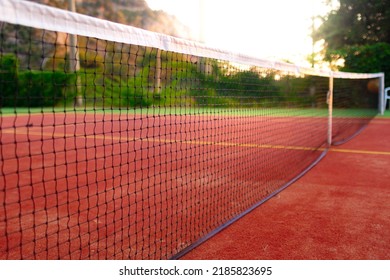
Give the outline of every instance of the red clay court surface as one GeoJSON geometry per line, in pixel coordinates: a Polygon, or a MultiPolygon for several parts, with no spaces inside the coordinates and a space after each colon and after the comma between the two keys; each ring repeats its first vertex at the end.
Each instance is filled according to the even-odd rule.
{"type": "Polygon", "coordinates": [[[245,210],[292,179],[322,154],[324,145],[327,126],[326,118],[274,118],[199,116],[144,116],[141,120],[138,116],[93,114],[46,114],[29,116],[7,117],[2,119],[1,156],[0,169],[4,175],[0,179],[5,191],[0,192],[0,201],[6,202],[0,210],[0,257],[10,259],[157,259],[170,257],[245,210]],[[279,168],[283,165],[291,168],[279,168]]]}
{"type": "MultiPolygon", "coordinates": [[[[245,138],[241,137],[241,120],[232,117],[233,131],[224,139],[225,122],[212,117],[200,118],[195,125],[193,117],[150,118],[134,122],[132,128],[127,121],[117,123],[108,118],[106,124],[94,125],[95,118],[104,115],[65,117],[57,114],[55,121],[49,117],[18,118],[19,123],[7,125],[4,118],[4,131],[2,156],[8,160],[2,168],[9,190],[1,200],[7,202],[3,215],[11,218],[5,227],[9,233],[0,236],[0,258],[21,259],[29,258],[48,259],[163,258],[170,255],[189,235],[198,230],[198,217],[212,217],[203,222],[209,228],[218,223],[217,218],[231,208],[239,214],[243,211],[241,203],[245,197],[273,181],[278,182],[287,174],[295,174],[302,162],[311,162],[321,154],[323,149],[314,150],[302,140],[295,140],[294,135],[312,134],[308,141],[317,148],[323,146],[327,124],[325,119],[293,119],[300,124],[285,126],[286,120],[272,119],[272,131],[255,125],[254,118],[252,133],[245,138]],[[265,166],[276,170],[266,178],[261,177],[260,164],[242,159],[267,158],[265,166]],[[202,200],[203,196],[208,197],[210,184],[217,184],[220,192],[216,201],[202,200]],[[185,137],[195,130],[205,131],[197,139],[185,137]],[[249,183],[245,188],[230,189],[243,180],[249,183]],[[287,162],[287,170],[276,169],[278,164],[287,162]],[[201,164],[198,160],[193,154],[201,154],[201,164]],[[302,146],[287,146],[295,141],[302,146]],[[4,250],[7,243],[13,250],[4,250]],[[201,175],[202,181],[192,178],[201,175]],[[19,171],[18,178],[14,171],[16,167],[19,171]],[[155,187],[146,187],[151,181],[155,187]],[[129,149],[128,140],[134,144],[129,149]],[[177,201],[184,201],[185,208],[177,201]],[[15,147],[14,141],[22,143],[15,147]],[[274,137],[279,133],[283,138],[274,137]]],[[[182,259],[390,259],[390,119],[377,118],[359,136],[347,144],[332,149],[316,167],[296,183],[186,255],[182,259]]]]}
{"type": "Polygon", "coordinates": [[[377,118],[358,136],[344,145],[332,148],[325,158],[306,175],[288,188],[215,236],[185,255],[182,259],[212,259],[216,260],[231,259],[296,259],[365,260],[390,259],[390,119],[377,118]]]}

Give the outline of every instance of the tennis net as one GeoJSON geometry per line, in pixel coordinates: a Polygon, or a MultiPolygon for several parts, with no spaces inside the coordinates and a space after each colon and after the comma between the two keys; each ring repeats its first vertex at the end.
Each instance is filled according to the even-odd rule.
{"type": "Polygon", "coordinates": [[[0,21],[0,259],[165,259],[178,258],[211,236],[284,189],[303,175],[324,156],[331,142],[344,142],[362,129],[378,112],[379,90],[367,90],[367,84],[383,79],[383,74],[359,74],[319,71],[279,62],[269,61],[207,47],[196,43],[24,1],[0,0],[2,11],[0,21]]]}

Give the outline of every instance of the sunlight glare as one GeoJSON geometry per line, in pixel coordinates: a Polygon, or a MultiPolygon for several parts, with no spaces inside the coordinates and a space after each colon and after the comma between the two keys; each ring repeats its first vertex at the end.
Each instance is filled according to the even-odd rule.
{"type": "MultiPolygon", "coordinates": [[[[286,0],[261,1],[247,0],[234,1],[230,0],[185,0],[146,0],[152,9],[161,9],[175,16],[191,29],[195,40],[202,40],[208,45],[230,51],[237,52],[259,57],[278,60],[285,59],[295,63],[302,62],[312,50],[312,41],[310,35],[312,24],[313,16],[324,15],[328,10],[321,0],[298,0],[294,1],[286,0]],[[200,7],[203,7],[202,14],[200,7]]],[[[318,26],[318,20],[314,26],[318,26]]]]}

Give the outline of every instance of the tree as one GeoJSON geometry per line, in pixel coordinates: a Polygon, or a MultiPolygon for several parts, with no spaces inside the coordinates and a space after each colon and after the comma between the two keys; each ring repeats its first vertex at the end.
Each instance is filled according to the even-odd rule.
{"type": "MultiPolygon", "coordinates": [[[[334,51],[333,55],[344,59],[344,65],[342,70],[350,72],[357,71],[366,73],[373,72],[384,72],[390,74],[390,44],[384,43],[376,43],[371,45],[358,46],[346,47],[338,51],[334,51]]],[[[390,77],[388,75],[388,80],[390,77]]]]}
{"type": "Polygon", "coordinates": [[[323,23],[318,30],[314,32],[313,36],[315,40],[324,39],[326,47],[330,50],[337,50],[349,46],[355,46],[370,45],[381,42],[390,44],[390,9],[387,8],[390,6],[390,0],[339,0],[340,4],[339,9],[331,11],[329,15],[325,17],[323,23]]]}
{"type": "Polygon", "coordinates": [[[313,39],[317,41],[323,39],[325,43],[325,60],[332,63],[341,59],[345,62],[339,70],[353,72],[384,72],[388,78],[390,75],[390,11],[388,8],[390,5],[390,0],[339,0],[340,4],[338,9],[332,11],[324,18],[324,22],[317,30],[313,32],[313,39]]]}

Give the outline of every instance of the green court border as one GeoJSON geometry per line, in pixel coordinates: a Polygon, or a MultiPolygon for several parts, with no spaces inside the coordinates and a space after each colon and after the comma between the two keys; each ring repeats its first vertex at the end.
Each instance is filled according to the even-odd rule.
{"type": "MultiPolygon", "coordinates": [[[[181,116],[190,115],[210,115],[233,116],[262,116],[285,117],[328,117],[328,110],[323,108],[318,109],[304,108],[239,108],[203,107],[158,107],[136,108],[125,109],[109,108],[64,108],[57,107],[55,108],[0,108],[0,116],[25,115],[33,115],[47,113],[73,113],[96,114],[110,114],[149,115],[162,115],[160,116],[177,115],[181,116]]],[[[333,109],[333,117],[348,117],[375,116],[372,110],[352,109],[333,109]]],[[[383,115],[376,115],[380,118],[390,118],[390,110],[386,110],[383,115]]]]}

